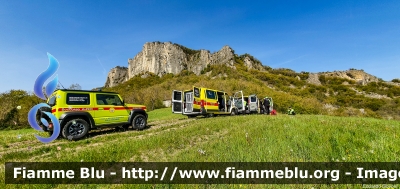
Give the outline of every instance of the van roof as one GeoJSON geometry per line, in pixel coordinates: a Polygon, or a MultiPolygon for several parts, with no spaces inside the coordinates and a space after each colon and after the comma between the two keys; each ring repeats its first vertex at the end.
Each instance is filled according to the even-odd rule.
{"type": "MultiPolygon", "coordinates": [[[[204,87],[199,87],[193,86],[193,88],[197,88],[201,89],[212,90],[213,91],[226,93],[226,92],[222,90],[218,90],[204,87]]],[[[191,91],[194,89],[189,89],[187,90],[183,90],[186,92],[187,91],[191,91]]]]}

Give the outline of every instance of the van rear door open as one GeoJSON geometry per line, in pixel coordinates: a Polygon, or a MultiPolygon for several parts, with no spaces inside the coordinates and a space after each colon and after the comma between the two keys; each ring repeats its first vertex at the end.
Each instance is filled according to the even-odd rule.
{"type": "Polygon", "coordinates": [[[172,97],[172,112],[175,113],[182,113],[182,91],[173,90],[172,97]]]}
{"type": "Polygon", "coordinates": [[[257,112],[258,110],[258,99],[256,95],[250,95],[249,98],[249,111],[252,112],[257,112]]]}
{"type": "Polygon", "coordinates": [[[238,112],[242,113],[243,112],[245,111],[244,101],[243,92],[241,91],[239,91],[235,93],[233,98],[235,107],[237,108],[238,112]]]}
{"type": "Polygon", "coordinates": [[[194,108],[193,105],[194,107],[194,91],[196,90],[191,90],[193,91],[184,91],[184,113],[192,113],[194,108]]]}

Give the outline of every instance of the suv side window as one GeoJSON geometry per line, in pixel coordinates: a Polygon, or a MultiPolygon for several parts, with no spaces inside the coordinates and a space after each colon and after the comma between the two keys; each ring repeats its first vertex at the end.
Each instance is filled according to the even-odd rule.
{"type": "Polygon", "coordinates": [[[118,95],[108,94],[96,94],[97,104],[100,105],[114,105],[121,106],[123,105],[121,100],[118,95]]]}
{"type": "Polygon", "coordinates": [[[89,94],[77,93],[67,93],[67,97],[66,102],[68,105],[89,105],[90,103],[90,99],[89,94]]]}

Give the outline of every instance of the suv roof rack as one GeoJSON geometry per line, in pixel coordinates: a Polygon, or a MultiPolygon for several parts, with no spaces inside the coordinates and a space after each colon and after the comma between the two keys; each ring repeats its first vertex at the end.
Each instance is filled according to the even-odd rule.
{"type": "Polygon", "coordinates": [[[97,90],[80,90],[66,89],[59,89],[57,90],[64,91],[69,91],[84,92],[90,92],[94,93],[93,92],[102,93],[106,93],[119,94],[116,92],[111,92],[103,91],[99,90],[101,91],[97,90]]]}

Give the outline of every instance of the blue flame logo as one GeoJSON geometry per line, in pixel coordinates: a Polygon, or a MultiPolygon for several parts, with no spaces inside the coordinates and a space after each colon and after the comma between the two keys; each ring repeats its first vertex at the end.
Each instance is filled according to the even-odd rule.
{"type": "MultiPolygon", "coordinates": [[[[46,97],[43,92],[44,83],[54,74],[55,74],[58,69],[59,65],[58,61],[54,58],[51,54],[47,53],[49,60],[50,65],[46,70],[37,77],[34,87],[34,92],[36,96],[44,100],[47,100],[47,97],[51,95],[55,90],[57,86],[58,80],[58,75],[55,75],[54,79],[49,82],[48,83],[45,89],[46,97]]],[[[36,138],[43,143],[48,143],[55,140],[59,136],[60,132],[60,126],[57,118],[52,114],[48,112],[41,112],[45,114],[50,118],[53,125],[53,134],[48,138],[41,137],[35,134],[36,138]]],[[[47,103],[41,103],[36,105],[29,111],[28,116],[28,121],[33,129],[40,131],[44,131],[38,124],[36,118],[37,111],[42,107],[46,107],[51,108],[47,103]]],[[[48,128],[49,124],[45,119],[41,118],[41,122],[48,128]]]]}

